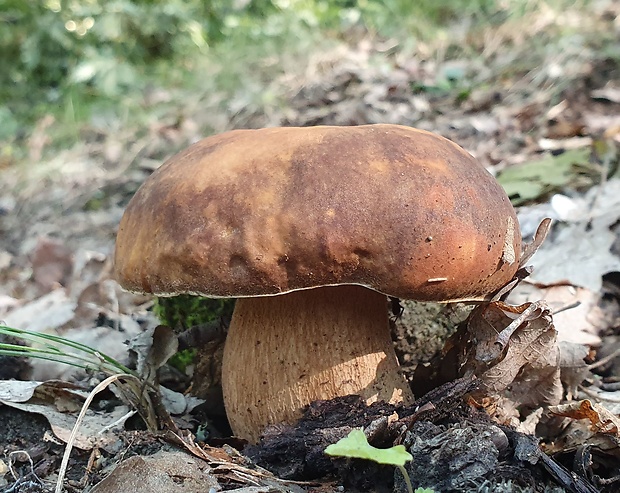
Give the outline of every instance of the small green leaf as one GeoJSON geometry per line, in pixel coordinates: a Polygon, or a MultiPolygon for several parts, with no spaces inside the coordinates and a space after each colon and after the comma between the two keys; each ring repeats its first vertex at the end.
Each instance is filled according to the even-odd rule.
{"type": "Polygon", "coordinates": [[[412,456],[408,453],[403,445],[394,446],[388,449],[379,449],[369,444],[362,429],[355,429],[350,432],[348,436],[329,446],[324,450],[327,455],[354,458],[359,458],[371,460],[380,464],[387,464],[397,466],[402,466],[407,462],[412,460],[412,456]]]}
{"type": "Polygon", "coordinates": [[[537,198],[549,192],[566,186],[577,180],[579,173],[578,166],[588,166],[591,151],[587,147],[567,151],[557,156],[547,156],[543,158],[507,168],[498,175],[497,180],[504,188],[507,194],[515,205],[537,198]]]}

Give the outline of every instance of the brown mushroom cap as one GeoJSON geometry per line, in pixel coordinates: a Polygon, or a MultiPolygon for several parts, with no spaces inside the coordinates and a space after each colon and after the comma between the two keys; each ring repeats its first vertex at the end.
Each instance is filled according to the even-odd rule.
{"type": "Polygon", "coordinates": [[[232,131],[204,139],[168,160],[145,182],[132,199],[122,219],[116,243],[116,276],[126,289],[164,295],[192,293],[213,297],[248,297],[280,294],[302,289],[342,284],[358,284],[398,298],[448,301],[485,299],[513,278],[518,266],[522,244],[516,216],[507,196],[492,176],[470,155],[453,142],[431,133],[397,125],[371,125],[355,127],[276,128],[232,131]]]}

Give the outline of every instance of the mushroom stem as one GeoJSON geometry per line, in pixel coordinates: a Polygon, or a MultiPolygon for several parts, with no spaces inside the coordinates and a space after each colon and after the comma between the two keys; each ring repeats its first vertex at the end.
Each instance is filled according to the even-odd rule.
{"type": "Polygon", "coordinates": [[[369,404],[380,399],[391,403],[414,402],[411,390],[400,373],[390,334],[387,299],[385,295],[360,286],[346,285],[303,290],[272,297],[242,298],[237,301],[224,350],[222,381],[225,405],[232,429],[235,434],[252,442],[257,442],[261,432],[269,424],[293,421],[300,417],[303,407],[315,400],[355,394],[362,396],[369,404]]]}

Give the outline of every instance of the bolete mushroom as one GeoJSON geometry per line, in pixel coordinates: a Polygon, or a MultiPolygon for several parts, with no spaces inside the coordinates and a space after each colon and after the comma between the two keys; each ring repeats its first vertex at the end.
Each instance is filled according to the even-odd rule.
{"type": "Polygon", "coordinates": [[[486,299],[512,279],[519,265],[521,239],[514,210],[503,190],[483,166],[456,144],[432,133],[397,125],[369,125],[356,127],[273,128],[257,130],[237,130],[203,139],[167,161],[146,180],[127,206],[118,231],[115,270],[118,281],[127,289],[165,296],[188,293],[212,297],[238,297],[226,342],[222,377],[225,406],[234,433],[255,442],[266,424],[293,421],[310,401],[357,393],[368,401],[412,402],[412,393],[400,373],[390,337],[388,296],[406,299],[453,301],[486,299]]]}

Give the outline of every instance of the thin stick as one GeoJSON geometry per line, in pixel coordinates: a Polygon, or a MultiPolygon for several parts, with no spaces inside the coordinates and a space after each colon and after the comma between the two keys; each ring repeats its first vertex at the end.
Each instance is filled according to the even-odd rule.
{"type": "Polygon", "coordinates": [[[617,398],[609,396],[602,395],[598,393],[592,391],[580,385],[579,389],[587,395],[593,398],[603,401],[611,402],[616,403],[620,403],[620,398],[617,398]]]}
{"type": "Polygon", "coordinates": [[[101,382],[93,389],[84,403],[73,428],[66,447],[61,464],[55,490],[55,493],[63,493],[63,483],[72,449],[80,426],[90,405],[96,394],[97,394],[119,379],[136,379],[135,376],[128,374],[116,374],[107,378],[101,382]]]}
{"type": "Polygon", "coordinates": [[[620,348],[619,348],[614,351],[608,355],[595,362],[590,365],[587,366],[587,369],[590,370],[597,368],[607,363],[611,360],[615,358],[620,355],[620,348]]]}

